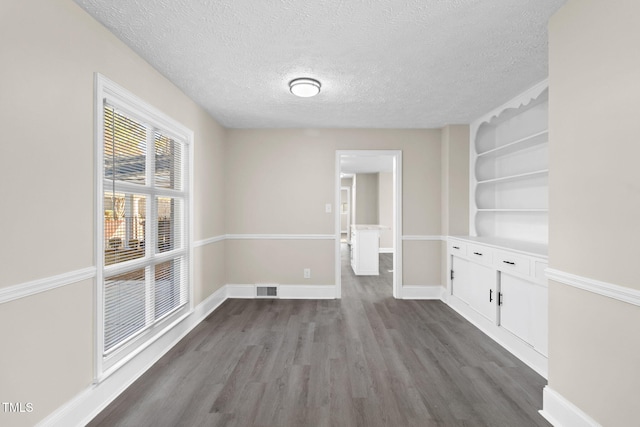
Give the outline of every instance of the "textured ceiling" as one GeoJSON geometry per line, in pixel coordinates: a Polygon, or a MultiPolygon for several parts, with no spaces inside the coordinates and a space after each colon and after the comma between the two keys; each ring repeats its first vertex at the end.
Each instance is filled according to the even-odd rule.
{"type": "Polygon", "coordinates": [[[468,123],[547,77],[547,20],[566,0],[258,0],[74,0],[224,125],[233,128],[292,128],[309,127],[356,128],[429,128],[458,123],[468,123]],[[322,92],[316,98],[295,98],[288,90],[288,81],[298,77],[313,77],[322,82],[322,92]]]}

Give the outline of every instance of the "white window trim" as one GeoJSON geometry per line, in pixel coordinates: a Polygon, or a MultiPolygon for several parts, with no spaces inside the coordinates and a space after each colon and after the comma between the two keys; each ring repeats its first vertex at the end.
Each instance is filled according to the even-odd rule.
{"type": "MultiPolygon", "coordinates": [[[[95,356],[94,363],[94,382],[99,383],[125,364],[192,313],[194,309],[193,273],[194,269],[193,248],[193,223],[194,213],[193,209],[194,143],[194,132],[189,129],[99,73],[95,73],[94,79],[95,95],[94,105],[95,193],[95,260],[96,270],[94,308],[96,323],[94,339],[95,356]],[[104,340],[103,283],[105,270],[104,259],[104,180],[103,169],[104,165],[103,146],[104,131],[103,108],[105,99],[111,105],[163,130],[163,134],[184,142],[188,161],[186,181],[183,192],[167,189],[158,189],[151,197],[159,195],[184,194],[186,213],[185,217],[186,239],[183,249],[168,252],[160,256],[170,257],[179,253],[186,253],[188,261],[187,270],[188,301],[185,313],[177,318],[167,316],[152,327],[142,332],[126,346],[127,352],[123,355],[118,355],[118,350],[113,351],[108,357],[117,356],[117,361],[105,365],[104,348],[104,340]]],[[[109,274],[120,269],[116,266],[109,266],[109,274]]]]}

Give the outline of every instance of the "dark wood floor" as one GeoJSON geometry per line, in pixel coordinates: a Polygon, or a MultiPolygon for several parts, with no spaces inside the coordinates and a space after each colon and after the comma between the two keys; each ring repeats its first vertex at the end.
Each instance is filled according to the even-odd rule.
{"type": "Polygon", "coordinates": [[[296,301],[286,300],[229,300],[222,305],[89,424],[93,426],[345,426],[549,426],[536,411],[542,407],[542,389],[546,381],[442,303],[437,301],[402,301],[391,298],[391,255],[381,255],[381,275],[377,277],[356,277],[346,265],[346,250],[343,256],[343,300],[296,301]]]}

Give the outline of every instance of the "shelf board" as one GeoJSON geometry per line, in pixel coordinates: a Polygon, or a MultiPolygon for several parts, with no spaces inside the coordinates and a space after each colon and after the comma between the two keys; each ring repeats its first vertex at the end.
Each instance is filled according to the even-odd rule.
{"type": "Polygon", "coordinates": [[[521,174],[513,175],[497,178],[479,181],[477,183],[478,185],[483,184],[493,183],[520,179],[538,176],[542,176],[548,174],[549,169],[545,169],[521,174]]]}
{"type": "Polygon", "coordinates": [[[499,154],[506,154],[511,151],[513,151],[509,149],[521,149],[528,148],[527,145],[533,146],[537,144],[540,144],[548,142],[548,137],[543,141],[536,141],[535,139],[544,135],[548,135],[548,130],[543,131],[539,132],[509,143],[503,145],[477,154],[477,157],[480,157],[501,152],[503,152],[499,154]]]}
{"type": "Polygon", "coordinates": [[[548,209],[535,209],[531,208],[533,209],[477,209],[478,212],[525,212],[540,213],[544,213],[548,212],[548,209]]]}

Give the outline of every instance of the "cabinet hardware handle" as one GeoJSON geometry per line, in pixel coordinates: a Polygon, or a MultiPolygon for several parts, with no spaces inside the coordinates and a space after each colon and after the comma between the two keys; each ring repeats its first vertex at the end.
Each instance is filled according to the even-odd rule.
{"type": "Polygon", "coordinates": [[[503,263],[510,265],[511,265],[515,266],[515,262],[509,261],[504,260],[503,263]]]}
{"type": "Polygon", "coordinates": [[[483,254],[478,252],[474,252],[474,254],[479,256],[483,256],[483,254]]]}
{"type": "Polygon", "coordinates": [[[492,302],[493,300],[492,295],[493,291],[494,290],[490,289],[489,296],[489,302],[492,302]]]}
{"type": "Polygon", "coordinates": [[[503,303],[503,295],[500,291],[498,294],[498,304],[500,307],[503,303]]]}
{"type": "Polygon", "coordinates": [[[453,246],[453,249],[455,249],[459,250],[461,248],[458,246],[453,246]]]}

